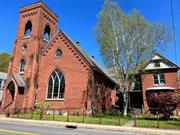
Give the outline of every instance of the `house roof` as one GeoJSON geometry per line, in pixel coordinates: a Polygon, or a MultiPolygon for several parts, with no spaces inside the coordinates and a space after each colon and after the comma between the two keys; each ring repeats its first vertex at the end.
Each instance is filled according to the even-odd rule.
{"type": "Polygon", "coordinates": [[[163,60],[170,64],[171,65],[172,65],[176,68],[180,68],[180,67],[166,58],[158,53],[154,54],[158,56],[161,58],[163,59],[161,60],[163,60]]]}
{"type": "MultiPolygon", "coordinates": [[[[147,68],[148,65],[154,61],[159,60],[167,64],[168,66],[169,64],[169,67],[163,68],[159,67],[161,68],[156,68],[158,67],[154,68],[157,70],[158,69],[178,69],[176,70],[180,69],[180,67],[166,58],[158,53],[155,53],[150,59],[146,66],[144,67],[147,68]]],[[[152,70],[154,69],[145,69],[148,70],[152,70]]]]}
{"type": "Polygon", "coordinates": [[[82,55],[84,59],[93,69],[93,70],[97,71],[109,80],[116,85],[118,84],[108,75],[108,73],[102,68],[104,67],[102,67],[90,56],[79,46],[80,45],[75,42],[66,34],[61,30],[59,30],[51,39],[49,43],[45,48],[43,52],[44,53],[45,53],[47,48],[50,46],[53,41],[57,36],[59,33],[62,33],[72,44],[78,52],[82,55]]]}
{"type": "Polygon", "coordinates": [[[0,79],[4,79],[3,80],[7,79],[7,73],[3,72],[0,72],[0,79]]]}

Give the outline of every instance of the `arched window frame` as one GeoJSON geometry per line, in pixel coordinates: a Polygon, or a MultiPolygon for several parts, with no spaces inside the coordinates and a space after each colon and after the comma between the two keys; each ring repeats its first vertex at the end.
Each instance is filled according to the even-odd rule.
{"type": "Polygon", "coordinates": [[[47,82],[46,98],[46,100],[64,100],[65,87],[65,78],[63,73],[59,68],[55,68],[57,69],[53,70],[53,72],[51,73],[47,82]],[[57,97],[54,97],[55,86],[56,76],[58,79],[58,91],[57,95],[58,93],[57,97]],[[49,90],[49,85],[51,78],[52,80],[52,84],[53,82],[51,89],[51,94],[49,98],[49,92],[48,94],[49,90]],[[63,89],[61,92],[61,88],[63,85],[63,89]],[[59,71],[59,75],[58,73],[57,71],[59,71]],[[63,80],[64,82],[62,82],[63,80]]]}
{"type": "Polygon", "coordinates": [[[15,85],[14,81],[11,80],[7,86],[7,90],[10,92],[12,99],[13,100],[14,100],[15,92],[15,85]]]}
{"type": "Polygon", "coordinates": [[[49,25],[50,24],[47,24],[44,29],[43,38],[45,41],[49,42],[51,35],[51,29],[49,25]],[[46,38],[46,36],[47,36],[47,37],[46,38]]]}
{"type": "Polygon", "coordinates": [[[32,30],[32,22],[30,20],[26,22],[24,32],[24,36],[26,37],[31,36],[32,30]],[[30,30],[29,32],[27,31],[30,30]]]}
{"type": "Polygon", "coordinates": [[[57,49],[56,49],[55,53],[55,57],[58,58],[62,56],[63,54],[62,50],[59,48],[57,49]],[[58,52],[60,52],[60,55],[58,55],[58,52]]]}
{"type": "Polygon", "coordinates": [[[22,58],[19,63],[19,72],[20,74],[24,74],[24,73],[26,62],[24,58],[22,58]]]}

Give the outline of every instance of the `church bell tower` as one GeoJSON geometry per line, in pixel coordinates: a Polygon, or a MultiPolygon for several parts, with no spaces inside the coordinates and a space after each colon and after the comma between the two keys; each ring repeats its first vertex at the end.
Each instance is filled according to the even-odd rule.
{"type": "MultiPolygon", "coordinates": [[[[20,12],[17,32],[13,50],[12,58],[10,62],[8,72],[9,80],[13,80],[6,83],[10,83],[14,82],[14,92],[13,97],[11,94],[11,97],[14,103],[11,104],[12,108],[33,108],[35,103],[36,97],[36,92],[38,89],[38,80],[40,80],[40,78],[38,78],[39,66],[43,49],[50,43],[51,39],[53,36],[57,31],[58,18],[56,14],[51,10],[42,2],[39,2],[26,6],[20,8],[20,12]],[[16,97],[20,97],[21,101],[15,101],[16,97]],[[21,88],[22,89],[21,92],[19,92],[21,88]],[[19,85],[22,84],[24,85],[19,85]]],[[[2,96],[8,96],[8,91],[9,84],[8,84],[6,89],[5,87],[5,94],[2,96]]],[[[4,106],[8,105],[5,100],[4,102],[4,106]]],[[[7,99],[9,98],[4,98],[7,99]]]]}

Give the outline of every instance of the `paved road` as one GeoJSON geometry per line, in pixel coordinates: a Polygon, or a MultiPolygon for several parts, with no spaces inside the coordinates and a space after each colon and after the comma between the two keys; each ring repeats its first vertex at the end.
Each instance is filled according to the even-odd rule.
{"type": "Polygon", "coordinates": [[[135,134],[124,132],[118,132],[108,131],[92,130],[90,129],[74,128],[56,127],[46,126],[27,123],[13,122],[5,122],[0,121],[0,135],[137,135],[135,134]]]}

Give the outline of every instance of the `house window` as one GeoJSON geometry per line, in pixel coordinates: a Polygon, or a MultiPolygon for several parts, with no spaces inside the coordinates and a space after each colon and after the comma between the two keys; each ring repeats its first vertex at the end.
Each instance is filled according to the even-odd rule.
{"type": "Polygon", "coordinates": [[[45,40],[49,41],[50,39],[50,29],[49,25],[47,25],[44,30],[44,40],[45,40]]]}
{"type": "Polygon", "coordinates": [[[55,56],[58,57],[62,56],[62,51],[59,49],[57,49],[55,53],[55,56]]]}
{"type": "Polygon", "coordinates": [[[28,21],[25,26],[25,30],[24,35],[26,36],[30,36],[31,34],[32,29],[32,25],[31,21],[28,21]]]}
{"type": "Polygon", "coordinates": [[[25,61],[26,60],[22,59],[19,64],[19,73],[24,73],[25,65],[25,61]]]}
{"type": "Polygon", "coordinates": [[[156,60],[155,62],[154,60],[154,67],[160,67],[160,61],[156,60]]]}
{"type": "Polygon", "coordinates": [[[65,82],[64,76],[60,70],[59,69],[55,69],[57,70],[53,71],[49,78],[48,82],[47,93],[47,99],[62,99],[64,98],[65,82]]]}
{"type": "Polygon", "coordinates": [[[164,74],[154,74],[153,76],[154,80],[154,84],[157,85],[164,85],[165,83],[165,79],[164,74]]]}

